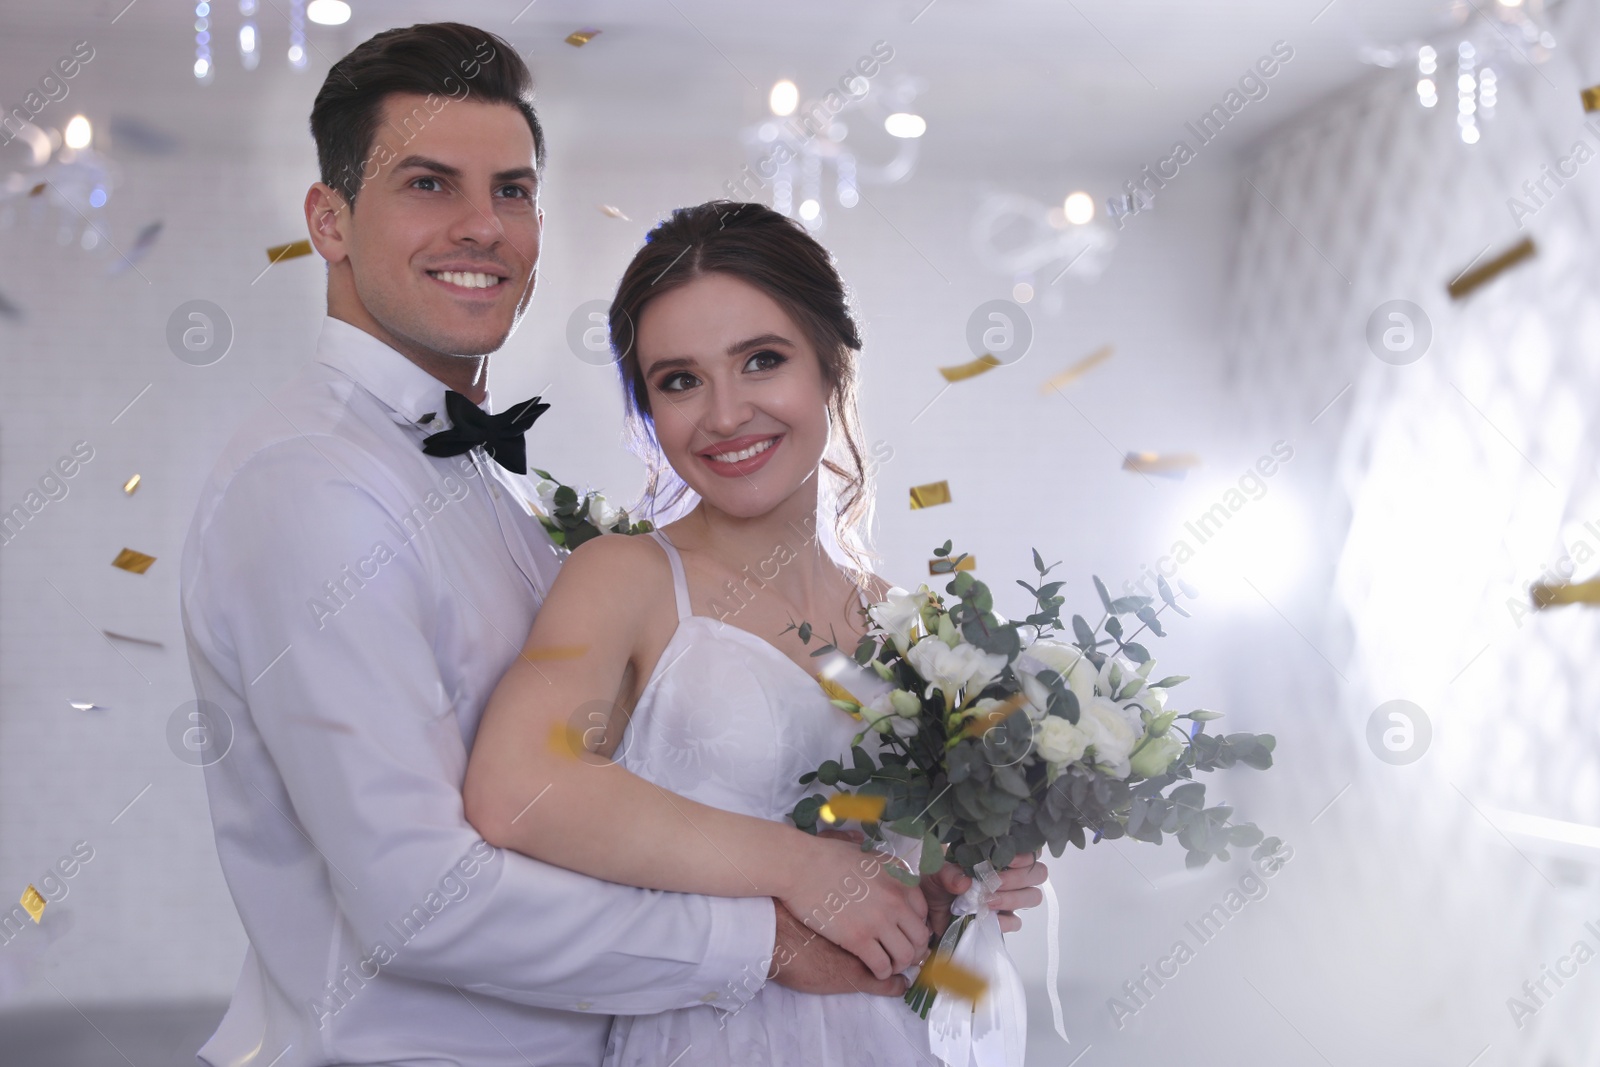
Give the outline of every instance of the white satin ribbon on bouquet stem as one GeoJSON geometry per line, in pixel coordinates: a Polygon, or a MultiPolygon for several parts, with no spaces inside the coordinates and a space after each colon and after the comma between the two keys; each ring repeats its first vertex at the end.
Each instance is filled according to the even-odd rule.
{"type": "MultiPolygon", "coordinates": [[[[987,988],[975,1003],[946,992],[936,997],[928,1013],[930,1048],[949,1067],[1023,1067],[1026,1043],[1027,1015],[1022,978],[1006,950],[996,911],[987,906],[1000,887],[1000,878],[991,865],[979,864],[973,885],[952,904],[952,922],[942,939],[936,954],[986,981],[987,988]]],[[[1058,989],[1059,967],[1059,901],[1047,880],[1042,886],[1047,910],[1047,984],[1056,1034],[1069,1043],[1058,989]]]]}

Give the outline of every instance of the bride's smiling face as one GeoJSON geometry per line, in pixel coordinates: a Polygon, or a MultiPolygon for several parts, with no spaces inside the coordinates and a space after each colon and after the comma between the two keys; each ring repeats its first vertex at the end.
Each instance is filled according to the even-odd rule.
{"type": "Polygon", "coordinates": [[[757,287],[726,273],[704,273],[646,303],[635,331],[639,365],[647,387],[651,415],[662,452],[681,478],[708,504],[733,517],[752,518],[769,512],[814,478],[829,439],[828,389],[817,353],[806,334],[778,302],[757,287]]]}

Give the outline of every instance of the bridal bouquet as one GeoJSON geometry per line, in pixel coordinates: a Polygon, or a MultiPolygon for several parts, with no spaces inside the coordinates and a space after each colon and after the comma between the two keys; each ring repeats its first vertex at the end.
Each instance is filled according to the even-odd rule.
{"type": "MultiPolygon", "coordinates": [[[[1093,579],[1104,613],[1095,627],[1077,615],[1062,623],[1061,581],[1044,581],[1052,568],[1034,551],[1039,586],[1018,581],[1034,598],[1035,610],[1019,623],[998,617],[989,588],[959,567],[949,542],[935,550],[936,568],[952,575],[949,604],[925,585],[913,592],[895,589],[867,610],[872,627],[849,659],[832,657],[845,670],[824,671],[823,687],[836,705],[865,722],[852,750],[850,767],[831,759],[799,780],[832,788],[799,801],[789,818],[811,833],[854,816],[871,843],[911,838],[919,872],[888,868],[908,884],[952,860],[976,879],[970,900],[958,901],[950,931],[905,998],[926,1018],[936,996],[928,976],[960,955],[959,944],[996,877],[1017,855],[1127,837],[1158,844],[1171,835],[1187,850],[1187,866],[1197,867],[1253,845],[1257,859],[1274,855],[1281,843],[1248,823],[1236,823],[1230,806],[1205,804],[1205,788],[1194,775],[1234,766],[1271,767],[1275,738],[1265,734],[1205,732],[1216,711],[1169,709],[1169,694],[1186,676],[1153,677],[1154,659],[1137,638],[1146,631],[1164,637],[1160,615],[1168,610],[1187,616],[1164,579],[1158,579],[1161,607],[1149,596],[1110,597],[1099,577],[1093,579]],[[880,735],[875,757],[860,745],[869,729],[880,735]],[[1131,633],[1123,620],[1132,617],[1141,625],[1131,633]]],[[[839,651],[830,643],[812,653],[818,657],[839,651]]],[[[799,635],[808,644],[813,632],[802,624],[799,635]]],[[[1000,945],[997,922],[990,936],[1000,945]]]]}
{"type": "Polygon", "coordinates": [[[653,527],[649,521],[632,522],[626,510],[614,507],[600,492],[591,490],[582,494],[557,480],[548,472],[534,468],[532,472],[541,479],[533,486],[538,498],[536,511],[541,522],[556,545],[570,551],[592,538],[608,533],[638,534],[650,531],[653,527]]]}

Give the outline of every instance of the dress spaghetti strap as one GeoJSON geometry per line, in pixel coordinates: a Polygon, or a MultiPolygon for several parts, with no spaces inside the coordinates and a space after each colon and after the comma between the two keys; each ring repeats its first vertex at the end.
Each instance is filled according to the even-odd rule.
{"type": "Polygon", "coordinates": [[[688,618],[692,615],[683,565],[679,552],[659,530],[652,530],[648,533],[662,548],[667,555],[673,578],[674,590],[679,621],[688,618]]]}

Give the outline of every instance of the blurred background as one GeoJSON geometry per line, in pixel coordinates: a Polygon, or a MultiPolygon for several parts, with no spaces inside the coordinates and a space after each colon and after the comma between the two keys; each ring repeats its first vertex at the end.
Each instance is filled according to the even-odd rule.
{"type": "Polygon", "coordinates": [[[676,206],[726,196],[765,201],[805,222],[836,255],[865,329],[863,414],[880,488],[876,536],[884,574],[905,587],[926,580],[931,549],[949,537],[1016,613],[1034,549],[1062,563],[1069,611],[1091,611],[1093,573],[1117,591],[1158,570],[1188,584],[1190,613],[1150,645],[1163,670],[1192,675],[1175,704],[1225,711],[1224,727],[1277,735],[1277,767],[1220,774],[1210,792],[1292,847],[1291,860],[1257,891],[1247,856],[1186,872],[1179,849],[1109,842],[1050,861],[1064,907],[1059,943],[1068,1045],[1051,1027],[1042,912],[1008,941],[1030,987],[1030,1064],[1600,1066],[1600,684],[1593,608],[1532,609],[1531,582],[1587,579],[1600,568],[1600,125],[1583,92],[1600,81],[1600,21],[1590,0],[1216,0],[883,0],[750,5],[723,0],[349,1],[0,0],[0,352],[0,896],[10,903],[57,870],[41,921],[7,919],[0,951],[0,1060],[9,1065],[187,1064],[222,1013],[246,944],[217,863],[200,770],[175,756],[168,721],[193,695],[178,614],[177,560],[203,477],[242,416],[309,358],[324,305],[321,263],[266,253],[305,236],[300,200],[317,173],[306,115],[329,64],[378,29],[450,17],[502,34],[533,68],[549,144],[542,282],[527,319],[491,367],[497,399],[541,393],[555,404],[529,441],[536,464],[625,500],[642,486],[641,464],[621,448],[619,388],[588,320],[653,222],[676,206]],[[913,510],[909,488],[942,480],[951,502],[913,510]],[[1158,987],[1142,969],[1163,967],[1180,940],[1192,954],[1158,987]],[[109,565],[124,548],[156,557],[142,574],[109,565]],[[213,332],[184,347],[195,307],[213,332]]]}

